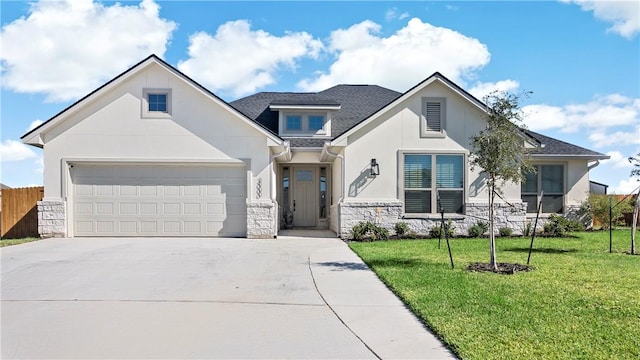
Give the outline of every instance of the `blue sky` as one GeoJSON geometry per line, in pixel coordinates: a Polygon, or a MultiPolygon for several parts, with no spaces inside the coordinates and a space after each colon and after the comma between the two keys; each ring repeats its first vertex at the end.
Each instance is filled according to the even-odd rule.
{"type": "Polygon", "coordinates": [[[317,91],[339,83],[369,83],[404,92],[437,70],[480,98],[492,90],[534,93],[521,101],[527,126],[532,130],[612,156],[590,172],[592,180],[611,185],[610,189],[621,194],[632,190],[639,184],[628,176],[631,168],[626,158],[640,151],[640,1],[486,2],[428,1],[290,2],[155,1],[92,2],[82,1],[1,2],[0,62],[2,69],[0,154],[2,183],[15,187],[42,184],[42,151],[20,143],[20,136],[153,52],[226,100],[230,101],[260,91],[317,91]]]}

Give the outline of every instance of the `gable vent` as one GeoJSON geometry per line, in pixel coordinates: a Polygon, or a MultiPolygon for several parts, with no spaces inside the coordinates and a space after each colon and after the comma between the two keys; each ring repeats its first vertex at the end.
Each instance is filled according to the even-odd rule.
{"type": "Polygon", "coordinates": [[[441,131],[441,102],[433,102],[427,101],[426,104],[426,111],[425,111],[427,123],[427,131],[434,131],[438,132],[441,131]]]}

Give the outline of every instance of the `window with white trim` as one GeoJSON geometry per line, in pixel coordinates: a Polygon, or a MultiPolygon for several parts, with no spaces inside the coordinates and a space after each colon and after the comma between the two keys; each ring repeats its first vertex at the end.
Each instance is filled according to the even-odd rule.
{"type": "Polygon", "coordinates": [[[525,179],[521,184],[521,195],[522,201],[527,203],[527,213],[536,213],[538,202],[542,199],[542,213],[563,213],[564,209],[564,165],[537,165],[535,173],[526,174],[525,179]]]}
{"type": "Polygon", "coordinates": [[[464,156],[452,154],[416,154],[404,153],[402,157],[403,178],[400,182],[402,186],[402,194],[404,198],[404,212],[410,214],[419,214],[438,213],[441,207],[447,213],[463,213],[464,195],[464,156]]]}
{"type": "Polygon", "coordinates": [[[148,118],[170,118],[172,111],[172,102],[171,89],[143,89],[142,112],[143,117],[148,118]]]}
{"type": "Polygon", "coordinates": [[[323,135],[327,134],[326,128],[327,116],[323,114],[297,114],[284,114],[284,120],[283,122],[284,128],[281,132],[282,135],[323,135]]]}
{"type": "Polygon", "coordinates": [[[446,98],[434,97],[435,98],[428,97],[422,99],[421,137],[440,137],[444,136],[444,131],[446,123],[446,98]]]}

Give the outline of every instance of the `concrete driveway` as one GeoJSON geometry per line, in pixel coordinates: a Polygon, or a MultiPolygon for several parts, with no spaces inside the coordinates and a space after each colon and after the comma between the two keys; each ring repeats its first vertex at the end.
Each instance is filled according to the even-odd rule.
{"type": "Polygon", "coordinates": [[[22,358],[160,358],[183,359],[190,358],[333,359],[420,358],[449,358],[453,356],[415,318],[342,241],[334,238],[306,238],[284,237],[276,240],[137,238],[50,239],[1,249],[1,359],[22,358]]]}

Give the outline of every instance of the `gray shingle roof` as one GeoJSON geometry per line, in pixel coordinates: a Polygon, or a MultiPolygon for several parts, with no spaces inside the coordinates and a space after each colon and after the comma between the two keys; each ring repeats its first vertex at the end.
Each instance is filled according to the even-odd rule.
{"type": "MultiPolygon", "coordinates": [[[[338,85],[323,91],[314,93],[268,92],[263,92],[233,101],[230,105],[245,115],[266,127],[275,133],[279,134],[278,111],[268,109],[270,104],[289,105],[341,105],[340,110],[334,111],[332,116],[331,137],[335,138],[351,127],[363,120],[401,95],[401,93],[375,85],[338,85]]],[[[291,138],[291,147],[321,147],[326,139],[315,139],[291,138]]]]}
{"type": "MultiPolygon", "coordinates": [[[[239,111],[277,134],[279,133],[278,125],[278,110],[269,110],[269,105],[331,105],[340,104],[341,109],[333,112],[331,137],[334,139],[402,95],[401,93],[375,85],[338,85],[325,90],[313,93],[273,92],[263,92],[233,101],[229,104],[239,111]]],[[[575,156],[593,159],[605,159],[609,156],[531,131],[525,129],[525,133],[543,146],[531,152],[533,156],[575,156]]],[[[321,147],[329,139],[306,138],[289,138],[292,147],[321,147]]]]}
{"type": "Polygon", "coordinates": [[[591,150],[543,135],[529,130],[524,130],[525,133],[542,145],[530,153],[533,155],[544,156],[578,156],[596,159],[607,159],[609,156],[591,150]]]}

